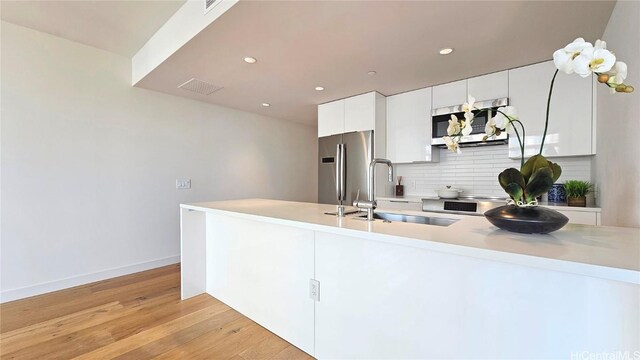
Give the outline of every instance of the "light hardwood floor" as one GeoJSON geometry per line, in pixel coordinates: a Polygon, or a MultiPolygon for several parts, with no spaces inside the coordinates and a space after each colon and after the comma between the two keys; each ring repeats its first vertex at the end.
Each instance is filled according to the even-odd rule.
{"type": "Polygon", "coordinates": [[[0,359],[189,359],[312,359],[310,356],[216,299],[205,294],[184,301],[180,301],[180,273],[178,264],[107,280],[0,305],[0,359]]]}

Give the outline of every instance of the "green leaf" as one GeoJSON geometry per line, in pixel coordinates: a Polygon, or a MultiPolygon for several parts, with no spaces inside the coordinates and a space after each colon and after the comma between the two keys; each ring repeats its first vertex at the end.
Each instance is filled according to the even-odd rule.
{"type": "Polygon", "coordinates": [[[514,201],[522,201],[522,198],[524,190],[519,184],[515,183],[508,183],[504,188],[504,189],[510,196],[514,201]]]}
{"type": "Polygon", "coordinates": [[[527,183],[531,177],[538,169],[550,167],[549,162],[544,156],[537,154],[539,155],[535,155],[527,160],[522,167],[521,171],[522,175],[527,183]]]}
{"type": "Polygon", "coordinates": [[[551,169],[553,173],[553,181],[554,183],[558,180],[561,175],[562,171],[560,165],[557,164],[549,161],[549,166],[551,169]]]}
{"type": "Polygon", "coordinates": [[[514,168],[508,168],[500,173],[498,177],[499,182],[503,189],[507,192],[507,187],[510,183],[514,183],[519,185],[523,190],[525,187],[525,181],[520,171],[514,168]]]}
{"type": "Polygon", "coordinates": [[[541,195],[548,191],[552,186],[554,182],[553,177],[554,175],[552,169],[549,167],[543,167],[536,170],[531,177],[525,188],[525,202],[529,202],[533,201],[536,197],[541,195]]]}

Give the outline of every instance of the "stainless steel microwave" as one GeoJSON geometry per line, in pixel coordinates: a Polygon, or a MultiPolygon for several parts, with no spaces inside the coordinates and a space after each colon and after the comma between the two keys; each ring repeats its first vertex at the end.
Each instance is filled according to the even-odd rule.
{"type": "MultiPolygon", "coordinates": [[[[508,105],[508,97],[499,99],[476,102],[475,107],[479,109],[489,109],[487,111],[475,116],[472,126],[472,131],[470,135],[462,137],[458,143],[462,146],[493,145],[500,144],[505,144],[508,140],[508,134],[504,132],[485,142],[482,141],[485,131],[485,126],[489,119],[495,115],[497,108],[508,105]]],[[[462,110],[462,105],[440,108],[432,110],[432,146],[446,147],[443,137],[448,135],[447,130],[451,114],[455,114],[458,119],[464,120],[464,113],[462,110]]]]}

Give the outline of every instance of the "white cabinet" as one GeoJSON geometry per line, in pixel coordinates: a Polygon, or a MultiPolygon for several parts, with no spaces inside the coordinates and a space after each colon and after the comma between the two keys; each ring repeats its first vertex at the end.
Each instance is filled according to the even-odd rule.
{"type": "Polygon", "coordinates": [[[413,201],[403,200],[395,199],[397,200],[383,199],[377,199],[377,208],[380,210],[397,210],[418,211],[422,211],[422,202],[418,201],[419,202],[413,201]]]}
{"type": "Polygon", "coordinates": [[[316,232],[316,279],[320,281],[321,296],[315,310],[315,358],[320,359],[388,359],[496,358],[519,358],[524,354],[533,358],[559,358],[590,345],[594,348],[623,348],[637,344],[637,339],[628,333],[637,333],[637,321],[628,315],[637,313],[638,288],[630,284],[497,261],[491,261],[340,235],[316,232]]]}
{"type": "Polygon", "coordinates": [[[314,232],[310,230],[209,213],[207,217],[206,272],[206,291],[210,294],[309,354],[314,354],[314,300],[309,297],[309,282],[314,276],[314,232]]]}
{"type": "Polygon", "coordinates": [[[491,100],[509,97],[508,71],[504,71],[498,72],[472,78],[467,80],[467,91],[468,95],[472,95],[477,101],[491,100]]]}
{"type": "MultiPolygon", "coordinates": [[[[556,79],[551,100],[549,123],[543,154],[548,157],[591,155],[595,153],[594,135],[593,100],[593,77],[583,78],[575,74],[569,75],[559,72],[556,79]]],[[[525,126],[526,131],[525,148],[525,157],[529,157],[538,153],[544,129],[546,108],[550,83],[556,69],[552,61],[541,63],[509,70],[509,92],[510,104],[517,108],[520,119],[525,126]]],[[[509,140],[509,158],[520,158],[520,151],[516,136],[512,133],[509,140]]]]}
{"type": "Polygon", "coordinates": [[[318,137],[326,136],[350,132],[375,130],[385,126],[385,97],[377,92],[368,93],[319,105],[318,108],[318,137]]]}
{"type": "Polygon", "coordinates": [[[432,108],[436,109],[449,106],[461,105],[467,100],[467,79],[435,86],[433,88],[433,101],[432,108]]]}
{"type": "Polygon", "coordinates": [[[431,143],[432,137],[431,102],[432,88],[424,88],[418,90],[387,97],[387,113],[386,117],[387,125],[387,158],[394,163],[405,163],[439,161],[439,149],[432,149],[431,143]]]}
{"type": "Polygon", "coordinates": [[[348,98],[344,100],[344,133],[358,131],[373,130],[375,129],[376,111],[376,95],[375,91],[370,93],[364,94],[348,98]]]}
{"type": "Polygon", "coordinates": [[[318,137],[321,137],[344,133],[345,100],[339,100],[317,106],[318,108],[318,137]]]}
{"type": "Polygon", "coordinates": [[[591,211],[569,210],[557,210],[569,218],[569,223],[572,224],[595,225],[601,225],[600,216],[600,212],[591,211]]]}

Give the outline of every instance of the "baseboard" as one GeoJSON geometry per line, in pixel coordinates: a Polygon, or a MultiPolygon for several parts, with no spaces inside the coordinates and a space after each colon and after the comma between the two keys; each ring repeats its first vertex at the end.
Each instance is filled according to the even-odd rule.
{"type": "Polygon", "coordinates": [[[180,255],[174,256],[128,265],[122,267],[114,268],[92,273],[62,279],[20,288],[7,290],[0,292],[0,303],[3,303],[60,290],[120,276],[126,275],[168,265],[180,262],[180,255]]]}

